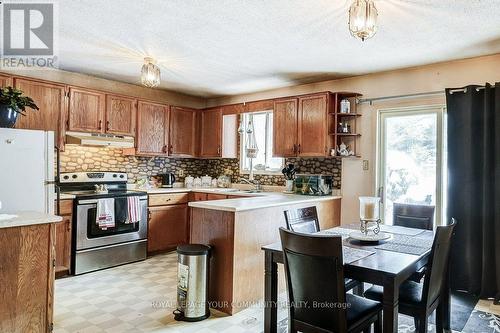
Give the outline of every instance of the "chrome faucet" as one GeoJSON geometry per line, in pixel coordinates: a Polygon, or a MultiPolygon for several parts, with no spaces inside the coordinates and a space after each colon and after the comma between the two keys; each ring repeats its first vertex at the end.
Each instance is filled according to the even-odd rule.
{"type": "Polygon", "coordinates": [[[261,192],[262,190],[262,186],[258,180],[254,180],[253,182],[247,179],[243,178],[241,178],[241,180],[249,184],[254,186],[254,190],[253,191],[257,192],[261,192]]]}

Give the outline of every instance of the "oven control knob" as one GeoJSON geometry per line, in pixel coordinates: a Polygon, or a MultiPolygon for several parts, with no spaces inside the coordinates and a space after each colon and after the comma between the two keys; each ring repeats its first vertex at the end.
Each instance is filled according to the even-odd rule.
{"type": "Polygon", "coordinates": [[[71,176],[73,177],[71,178],[76,179],[77,177],[77,175],[75,174],[71,176]]]}
{"type": "Polygon", "coordinates": [[[66,176],[62,176],[64,177],[62,178],[66,180],[70,178],[69,177],[68,175],[64,175],[66,176]]]}
{"type": "Polygon", "coordinates": [[[117,176],[117,174],[113,174],[113,178],[116,178],[117,176]]]}
{"type": "Polygon", "coordinates": [[[120,178],[124,178],[124,175],[123,174],[119,176],[120,178]]]}

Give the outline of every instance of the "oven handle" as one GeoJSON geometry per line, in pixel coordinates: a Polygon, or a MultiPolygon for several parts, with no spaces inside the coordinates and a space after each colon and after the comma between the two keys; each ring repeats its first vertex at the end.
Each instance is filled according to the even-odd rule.
{"type": "MultiPolygon", "coordinates": [[[[81,205],[88,204],[96,204],[98,203],[98,199],[90,199],[86,200],[80,200],[79,199],[78,204],[83,204],[81,205]]],[[[143,196],[145,197],[139,197],[140,201],[144,201],[147,200],[147,196],[143,196]]]]}
{"type": "MultiPolygon", "coordinates": [[[[147,239],[141,239],[134,241],[129,241],[125,243],[127,244],[121,243],[104,246],[99,246],[99,250],[107,248],[111,248],[120,246],[132,244],[136,243],[147,242],[147,239]]],[[[75,252],[82,253],[94,251],[97,249],[95,248],[90,248],[92,249],[78,250],[75,252]]]]}

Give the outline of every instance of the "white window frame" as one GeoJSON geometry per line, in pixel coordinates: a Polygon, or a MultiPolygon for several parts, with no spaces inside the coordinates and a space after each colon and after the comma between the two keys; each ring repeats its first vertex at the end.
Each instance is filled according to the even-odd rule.
{"type": "MultiPolygon", "coordinates": [[[[264,151],[265,157],[265,163],[267,168],[269,158],[273,158],[272,151],[268,151],[269,141],[272,140],[273,133],[273,129],[271,125],[270,126],[269,115],[273,115],[273,110],[263,110],[265,111],[260,111],[248,113],[244,113],[240,115],[243,124],[245,129],[248,122],[248,118],[247,117],[260,114],[266,114],[266,134],[264,151]]],[[[248,158],[246,156],[245,148],[246,132],[241,134],[240,135],[240,174],[250,174],[250,170],[245,168],[245,162],[248,158]]],[[[280,168],[276,170],[254,170],[252,174],[261,175],[280,175],[283,173],[281,171],[283,167],[285,162],[285,158],[282,158],[282,162],[280,168]]],[[[263,147],[258,147],[260,151],[263,147]]]]}
{"type": "MultiPolygon", "coordinates": [[[[405,115],[416,115],[430,113],[435,113],[437,117],[437,139],[436,143],[437,147],[436,156],[436,190],[435,221],[434,226],[441,226],[446,219],[446,197],[445,193],[447,185],[446,182],[447,177],[446,168],[446,106],[441,104],[436,105],[429,105],[389,108],[377,110],[377,133],[376,156],[376,179],[374,192],[380,195],[379,190],[382,185],[385,178],[384,169],[382,166],[383,161],[385,160],[384,151],[382,147],[386,139],[383,124],[384,120],[391,117],[405,115]]],[[[382,203],[380,215],[383,221],[385,210],[382,203]]]]}

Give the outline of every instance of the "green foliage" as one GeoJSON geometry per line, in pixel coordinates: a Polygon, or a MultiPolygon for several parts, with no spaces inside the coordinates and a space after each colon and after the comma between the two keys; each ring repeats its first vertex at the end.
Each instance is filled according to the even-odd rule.
{"type": "Polygon", "coordinates": [[[31,97],[21,95],[24,93],[22,91],[12,87],[6,87],[0,89],[0,105],[5,105],[11,108],[16,112],[21,114],[25,111],[27,107],[35,110],[39,110],[38,106],[35,103],[31,97]]]}

